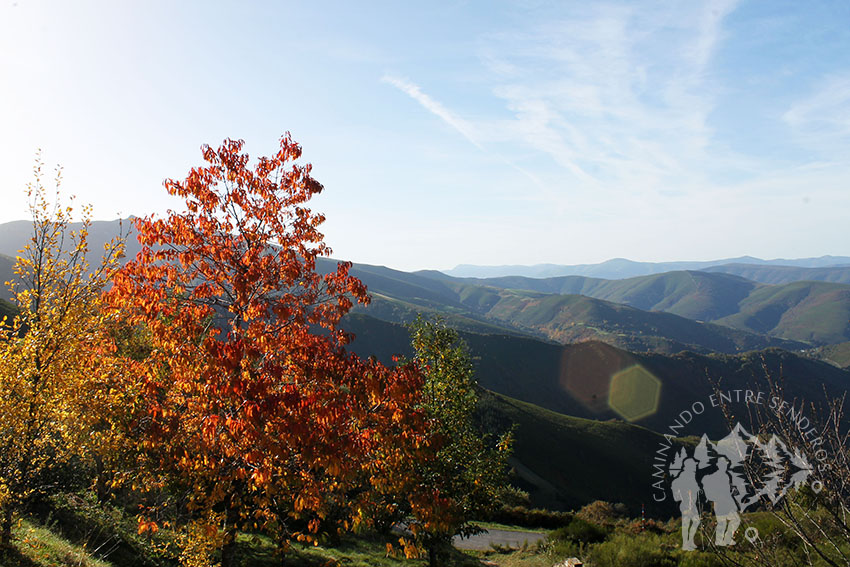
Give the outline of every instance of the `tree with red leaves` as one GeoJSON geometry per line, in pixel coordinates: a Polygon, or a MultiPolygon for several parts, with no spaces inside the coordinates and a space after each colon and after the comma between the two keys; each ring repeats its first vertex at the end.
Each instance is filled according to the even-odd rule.
{"type": "MultiPolygon", "coordinates": [[[[160,219],[149,217],[135,220],[142,251],[117,274],[109,299],[136,324],[146,326],[153,346],[142,377],[145,405],[137,436],[151,467],[185,488],[194,523],[188,531],[207,534],[220,550],[223,567],[235,565],[235,537],[239,529],[261,529],[283,538],[311,539],[319,532],[326,517],[343,507],[355,517],[358,504],[347,496],[365,476],[404,457],[406,444],[416,446],[422,421],[416,407],[423,376],[412,366],[388,369],[374,361],[362,361],[344,350],[348,338],[337,325],[355,302],[368,303],[365,286],[349,274],[350,263],[340,263],[335,271],[322,275],[316,271],[317,258],[331,254],[318,228],[325,218],[305,206],[323,187],[311,175],[311,166],[297,164],[302,149],[287,135],[281,139],[279,152],[250,166],[241,141],[227,140],[217,149],[203,146],[204,166],[192,169],[184,181],[166,180],[168,193],[185,199],[186,210],[160,219]]],[[[155,522],[140,518],[140,531],[157,528],[155,522]]]]}

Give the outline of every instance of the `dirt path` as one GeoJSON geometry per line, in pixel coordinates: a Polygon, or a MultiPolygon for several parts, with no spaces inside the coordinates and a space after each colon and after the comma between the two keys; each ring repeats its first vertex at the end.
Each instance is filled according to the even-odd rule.
{"type": "Polygon", "coordinates": [[[452,542],[455,547],[459,549],[478,550],[483,551],[491,549],[491,544],[505,547],[520,548],[527,540],[529,547],[546,538],[546,533],[493,529],[489,529],[487,533],[480,534],[467,538],[454,537],[452,542]]]}

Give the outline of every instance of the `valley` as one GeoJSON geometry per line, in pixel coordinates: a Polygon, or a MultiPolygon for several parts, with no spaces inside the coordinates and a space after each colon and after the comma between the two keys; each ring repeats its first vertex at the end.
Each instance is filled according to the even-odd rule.
{"type": "MultiPolygon", "coordinates": [[[[788,399],[818,401],[843,394],[850,383],[850,284],[844,283],[847,267],[734,263],[704,266],[678,262],[665,267],[688,268],[617,279],[572,275],[537,278],[525,276],[455,277],[436,271],[405,272],[381,266],[354,264],[350,272],[367,285],[372,304],[355,307],[342,324],[355,338],[350,347],[357,354],[390,363],[394,355],[410,356],[410,341],[405,325],[419,314],[442,318],[459,330],[472,355],[482,396],[479,411],[482,427],[497,434],[515,426],[514,483],[529,492],[532,505],[567,511],[601,498],[622,502],[635,514],[643,508],[656,515],[671,514],[670,507],[653,505],[649,491],[654,448],[679,413],[697,400],[705,400],[718,388],[768,391],[780,383],[788,399]],[[636,419],[612,408],[612,377],[637,368],[658,383],[657,403],[636,419]]],[[[14,279],[12,254],[25,243],[21,236],[29,227],[25,222],[0,225],[0,280],[14,279]]],[[[722,413],[715,410],[693,421],[693,429],[721,436],[728,425],[722,413]]],[[[97,223],[90,236],[94,251],[118,232],[118,221],[97,223]]],[[[319,258],[318,272],[334,271],[337,261],[319,258]]],[[[0,307],[5,315],[13,313],[7,290],[0,307]]],[[[587,273],[610,273],[610,265],[584,268],[587,273]]],[[[131,240],[127,251],[134,255],[139,245],[131,240]]]]}

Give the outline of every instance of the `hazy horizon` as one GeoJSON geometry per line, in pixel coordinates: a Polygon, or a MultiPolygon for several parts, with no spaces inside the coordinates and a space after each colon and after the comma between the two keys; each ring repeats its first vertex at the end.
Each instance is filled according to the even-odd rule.
{"type": "MultiPolygon", "coordinates": [[[[776,257],[766,258],[758,257],[748,254],[740,254],[728,257],[706,258],[692,258],[654,259],[644,260],[619,256],[590,262],[572,263],[541,262],[534,264],[501,263],[497,264],[483,264],[472,262],[461,262],[452,266],[428,266],[416,267],[415,262],[410,263],[411,267],[402,267],[389,264],[376,264],[349,257],[342,257],[335,253],[330,258],[340,261],[350,261],[356,264],[370,264],[384,266],[392,269],[411,272],[423,270],[434,270],[448,273],[464,267],[487,268],[508,268],[517,267],[532,268],[542,266],[572,267],[577,266],[593,266],[621,260],[639,263],[666,264],[687,263],[712,263],[743,258],[750,258],[765,262],[775,262],[786,260],[790,262],[802,260],[820,259],[828,257],[843,258],[850,258],[850,254],[822,254],[817,256],[801,257],[776,257]]],[[[93,223],[112,223],[120,220],[127,221],[134,216],[112,219],[93,219],[93,223]]],[[[0,222],[0,226],[11,223],[28,223],[32,221],[25,219],[17,219],[12,221],[0,222]]]]}

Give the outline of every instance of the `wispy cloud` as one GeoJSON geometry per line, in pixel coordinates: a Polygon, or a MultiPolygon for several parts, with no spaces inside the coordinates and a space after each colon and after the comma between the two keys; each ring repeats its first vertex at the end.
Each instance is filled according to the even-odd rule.
{"type": "MultiPolygon", "coordinates": [[[[427,110],[438,117],[462,135],[477,148],[492,155],[530,180],[540,190],[551,199],[554,195],[551,189],[535,174],[511,160],[496,152],[491,151],[484,147],[480,141],[479,127],[460,117],[450,111],[441,103],[422,91],[420,87],[412,82],[389,75],[384,75],[381,80],[397,88],[412,98],[427,110]]],[[[580,171],[581,175],[587,175],[580,171]]]]}
{"type": "MultiPolygon", "coordinates": [[[[707,120],[716,103],[708,69],[723,38],[723,21],[735,8],[737,0],[718,0],[698,5],[684,4],[672,9],[668,6],[636,9],[624,4],[592,4],[561,17],[530,24],[525,28],[479,38],[481,66],[490,71],[490,92],[503,103],[503,111],[469,121],[427,94],[414,82],[388,75],[382,79],[402,91],[478,146],[499,154],[516,156],[520,146],[548,156],[569,177],[572,190],[623,192],[627,187],[661,191],[687,177],[710,176],[710,169],[718,166],[718,154],[711,153],[712,133],[707,120]]],[[[535,167],[519,158],[512,165],[540,182],[535,167]]],[[[557,176],[547,175],[551,183],[562,185],[557,176]]]]}
{"type": "Polygon", "coordinates": [[[850,169],[839,151],[850,150],[850,75],[842,71],[810,89],[805,84],[813,79],[802,58],[782,61],[795,77],[780,76],[774,67],[754,68],[751,53],[770,53],[776,44],[795,41],[798,11],[786,14],[792,24],[783,35],[748,37],[752,25],[764,25],[765,15],[736,12],[739,0],[713,0],[679,3],[648,2],[637,5],[616,0],[547,8],[522,19],[520,24],[485,33],[475,39],[479,67],[466,75],[464,91],[490,94],[471,116],[458,111],[460,107],[436,80],[424,90],[411,81],[383,78],[492,155],[508,156],[514,168],[536,183],[520,188],[524,197],[544,203],[525,227],[531,231],[543,226],[551,242],[581,242],[581,249],[608,246],[609,254],[681,257],[683,247],[703,257],[742,253],[771,254],[749,247],[766,240],[793,251],[795,238],[778,228],[793,223],[824,235],[820,219],[833,218],[848,200],[842,193],[850,169]],[[823,151],[824,160],[803,150],[805,143],[823,151]],[[686,236],[670,240],[669,233],[686,236]]]}
{"type": "Polygon", "coordinates": [[[833,145],[837,141],[842,139],[845,143],[850,142],[850,74],[829,76],[825,79],[815,88],[813,93],[794,103],[782,116],[783,120],[797,132],[802,135],[809,135],[833,145]]]}
{"type": "Polygon", "coordinates": [[[435,100],[423,92],[419,86],[407,80],[390,75],[384,75],[381,80],[397,88],[412,98],[427,110],[441,119],[447,124],[453,128],[479,149],[483,149],[476,137],[473,126],[465,120],[459,117],[450,111],[439,102],[435,100]]]}
{"type": "Polygon", "coordinates": [[[717,156],[708,156],[712,133],[707,119],[714,106],[713,89],[706,71],[722,37],[722,19],[734,9],[734,2],[726,1],[688,9],[635,10],[619,4],[596,5],[583,12],[508,36],[492,38],[487,49],[489,66],[501,58],[505,65],[536,70],[531,77],[504,78],[492,91],[503,100],[514,118],[494,123],[493,127],[514,133],[515,138],[547,154],[581,181],[594,180],[594,186],[660,185],[687,174],[704,171],[703,163],[717,156]]]}
{"type": "Polygon", "coordinates": [[[737,6],[739,0],[713,0],[703,4],[697,27],[698,31],[697,38],[691,51],[696,69],[702,71],[708,65],[722,36],[722,22],[737,6]]]}

